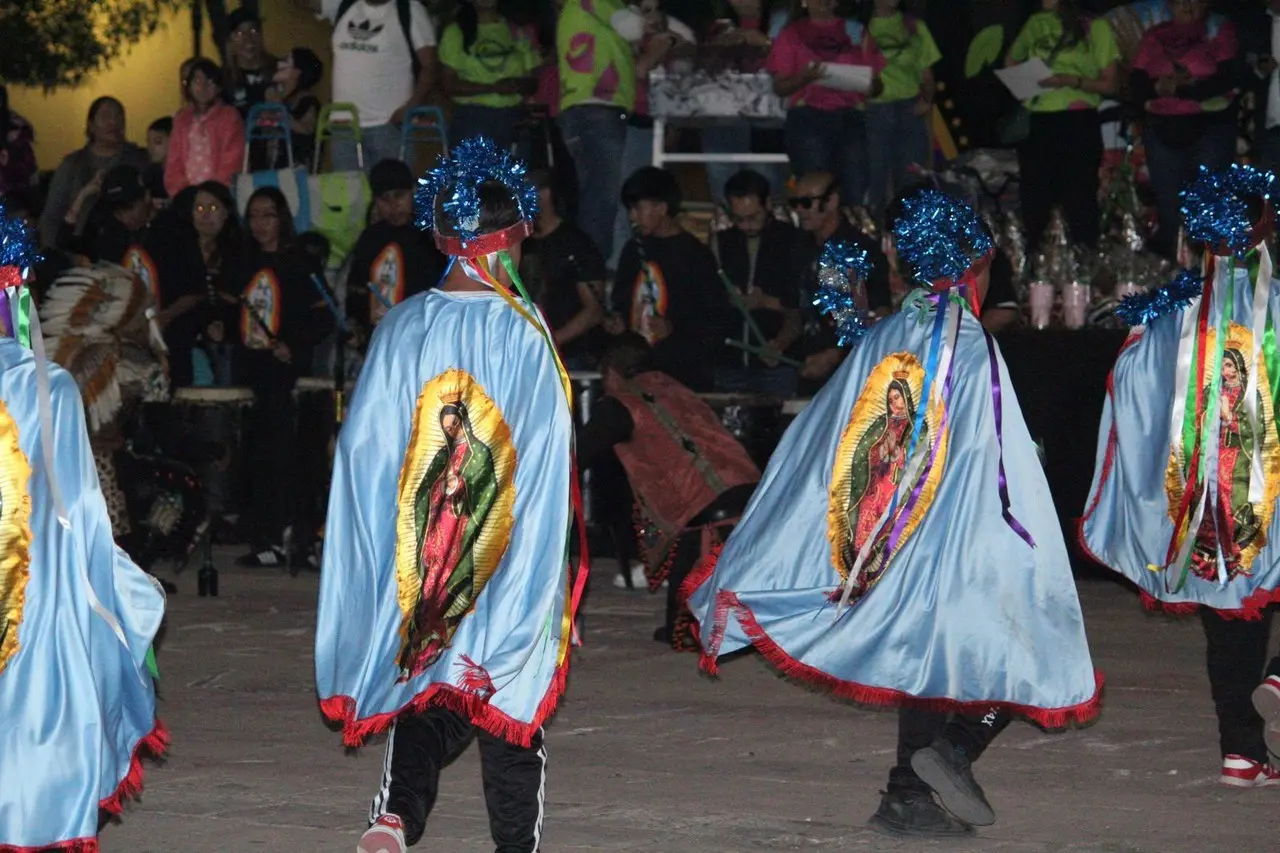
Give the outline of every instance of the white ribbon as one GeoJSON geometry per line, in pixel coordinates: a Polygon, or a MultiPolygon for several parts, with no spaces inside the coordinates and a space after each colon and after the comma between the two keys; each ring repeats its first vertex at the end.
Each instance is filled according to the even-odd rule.
{"type": "MultiPolygon", "coordinates": [[[[1265,479],[1262,454],[1264,441],[1259,427],[1258,406],[1258,376],[1261,359],[1262,341],[1264,337],[1273,264],[1266,242],[1262,240],[1256,248],[1259,256],[1259,268],[1253,283],[1253,295],[1251,315],[1252,351],[1244,402],[1247,419],[1252,431],[1253,438],[1248,497],[1249,502],[1253,504],[1261,503],[1265,496],[1265,479]]],[[[1276,382],[1276,377],[1271,377],[1272,382],[1276,382]]]]}
{"type": "MultiPolygon", "coordinates": [[[[71,550],[90,606],[95,613],[105,621],[132,658],[132,651],[125,633],[116,616],[103,605],[92,586],[80,549],[80,543],[74,541],[74,531],[57,480],[55,467],[51,388],[48,373],[48,363],[37,312],[33,309],[30,313],[30,330],[32,351],[36,362],[35,367],[41,447],[46,479],[48,484],[59,524],[73,538],[71,550]]],[[[138,677],[145,684],[145,679],[139,670],[138,677]]]]}
{"type": "MultiPolygon", "coordinates": [[[[836,621],[848,605],[857,579],[874,543],[878,540],[893,511],[903,506],[927,461],[931,457],[933,445],[940,440],[939,430],[929,433],[929,441],[918,443],[916,451],[908,462],[894,498],[877,520],[872,532],[860,548],[854,564],[849,570],[835,614],[836,621]]],[[[928,399],[920,403],[926,406],[926,425],[928,412],[935,404],[941,406],[947,378],[952,363],[959,329],[964,311],[958,306],[949,305],[949,300],[944,296],[937,310],[949,312],[944,320],[947,327],[942,338],[938,368],[928,399]]],[[[879,557],[882,562],[893,556],[883,551],[879,557]]],[[[853,541],[854,529],[848,531],[849,540],[853,541]]]]}

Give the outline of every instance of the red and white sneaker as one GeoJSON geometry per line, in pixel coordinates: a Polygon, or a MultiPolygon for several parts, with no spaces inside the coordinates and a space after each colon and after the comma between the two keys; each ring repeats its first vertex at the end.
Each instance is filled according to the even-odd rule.
{"type": "Polygon", "coordinates": [[[1220,781],[1223,785],[1240,788],[1259,788],[1280,785],[1280,771],[1271,765],[1260,762],[1238,755],[1233,754],[1225,757],[1220,781]]]}
{"type": "Polygon", "coordinates": [[[1266,724],[1264,733],[1268,749],[1274,758],[1280,758],[1280,676],[1273,675],[1266,678],[1255,690],[1252,695],[1253,705],[1266,724]]]}
{"type": "Polygon", "coordinates": [[[402,822],[398,816],[389,814],[379,817],[361,837],[356,853],[407,853],[407,849],[402,822]]]}

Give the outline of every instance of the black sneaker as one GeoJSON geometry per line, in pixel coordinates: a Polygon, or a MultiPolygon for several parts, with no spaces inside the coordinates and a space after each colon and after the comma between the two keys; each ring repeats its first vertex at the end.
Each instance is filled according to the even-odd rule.
{"type": "Polygon", "coordinates": [[[973,835],[973,827],[957,819],[936,803],[929,793],[921,791],[882,792],[881,805],[867,823],[870,828],[882,834],[895,837],[957,837],[973,835]]]}
{"type": "Polygon", "coordinates": [[[953,815],[968,824],[975,826],[987,826],[995,823],[995,815],[982,790],[974,778],[968,758],[964,752],[945,740],[937,739],[928,747],[915,752],[911,759],[911,767],[920,778],[933,789],[944,807],[953,815]]]}

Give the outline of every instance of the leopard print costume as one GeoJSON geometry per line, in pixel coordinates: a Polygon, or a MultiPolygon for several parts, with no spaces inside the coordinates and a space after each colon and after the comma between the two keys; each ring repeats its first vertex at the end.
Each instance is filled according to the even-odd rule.
{"type": "Polygon", "coordinates": [[[105,449],[94,448],[93,455],[102,493],[107,505],[108,513],[112,527],[113,538],[119,540],[131,532],[131,525],[125,496],[118,484],[112,451],[105,449]]]}

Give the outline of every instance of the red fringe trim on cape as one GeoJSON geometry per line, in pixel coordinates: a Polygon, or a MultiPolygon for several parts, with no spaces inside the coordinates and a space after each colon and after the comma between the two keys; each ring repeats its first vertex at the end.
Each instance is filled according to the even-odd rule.
{"type": "MultiPolygon", "coordinates": [[[[836,696],[877,708],[907,706],[934,711],[983,715],[994,706],[1048,729],[1060,729],[1092,722],[1099,715],[1105,680],[1103,672],[1095,670],[1096,688],[1091,698],[1075,706],[1047,709],[1001,701],[979,701],[963,702],[951,699],[918,697],[892,689],[868,686],[840,679],[791,657],[760,626],[750,609],[743,605],[734,592],[720,591],[714,603],[710,620],[711,630],[705,641],[700,668],[711,676],[718,673],[717,658],[730,612],[736,617],[753,646],[776,668],[785,675],[826,689],[836,696]]],[[[718,548],[701,562],[682,587],[681,596],[685,600],[711,576],[720,552],[718,548]]]]}
{"type": "Polygon", "coordinates": [[[473,724],[499,738],[524,747],[531,746],[532,738],[555,711],[567,684],[569,659],[556,668],[550,685],[531,722],[523,723],[490,706],[488,698],[464,691],[451,684],[436,682],[398,710],[363,718],[356,718],[356,703],[352,697],[341,695],[320,699],[320,708],[326,719],[342,723],[344,746],[359,747],[371,736],[391,728],[401,715],[421,713],[434,704],[469,718],[473,724]]]}
{"type": "MultiPolygon", "coordinates": [[[[159,758],[166,752],[169,742],[169,734],[163,723],[157,720],[151,732],[139,741],[135,746],[128,771],[112,795],[100,801],[99,809],[118,816],[123,810],[123,801],[137,796],[142,790],[144,773],[141,761],[142,757],[159,758]]],[[[59,842],[49,846],[31,847],[22,847],[0,844],[0,853],[40,853],[44,851],[58,851],[62,853],[99,853],[99,842],[96,837],[75,839],[59,842]]]]}

